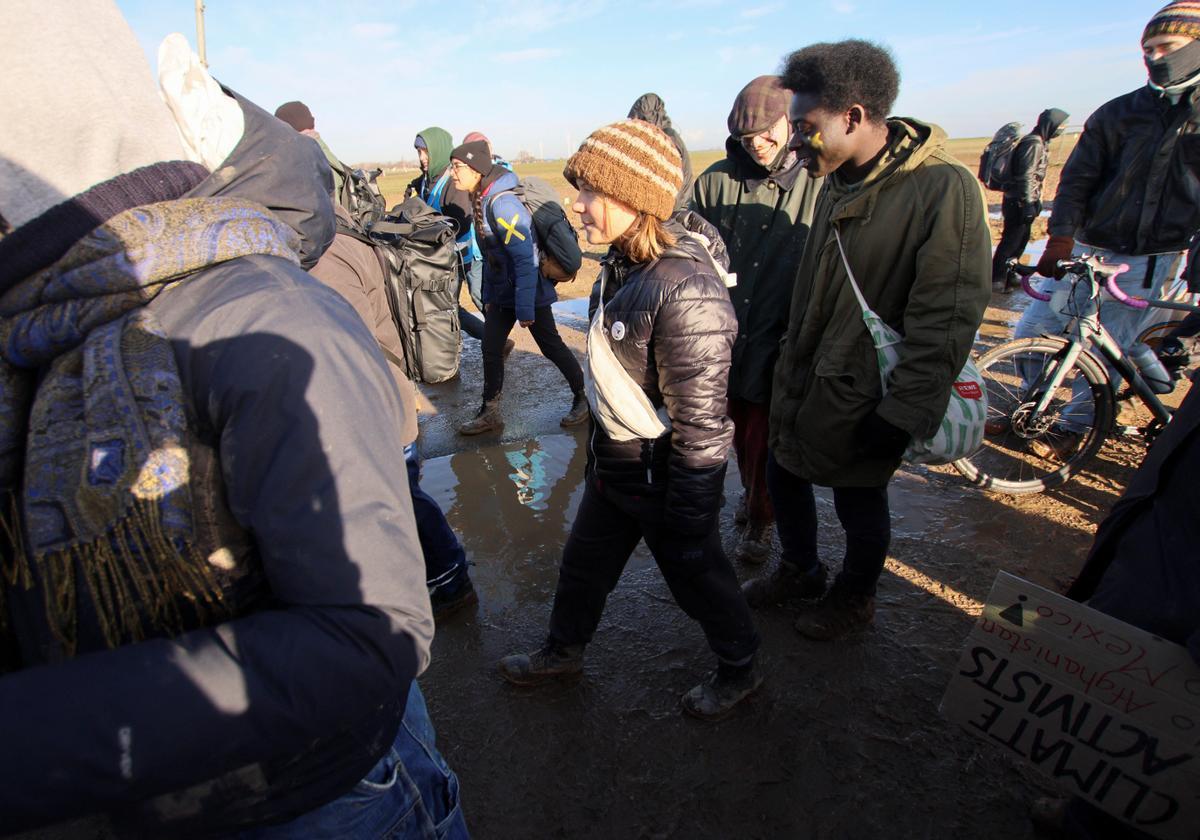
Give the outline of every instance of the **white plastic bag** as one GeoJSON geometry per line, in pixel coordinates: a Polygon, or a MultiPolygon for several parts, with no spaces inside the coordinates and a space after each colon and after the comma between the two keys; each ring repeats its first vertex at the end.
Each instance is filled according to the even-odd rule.
{"type": "MultiPolygon", "coordinates": [[[[969,456],[982,444],[987,411],[987,393],[982,377],[972,359],[969,357],[952,385],[947,410],[934,436],[924,441],[911,440],[903,456],[904,460],[914,463],[944,464],[969,456]]],[[[876,349],[883,392],[887,391],[889,374],[899,362],[898,346],[904,338],[889,326],[870,308],[857,284],[844,250],[839,233],[835,225],[835,237],[853,290],[862,310],[862,316],[876,349]]]]}

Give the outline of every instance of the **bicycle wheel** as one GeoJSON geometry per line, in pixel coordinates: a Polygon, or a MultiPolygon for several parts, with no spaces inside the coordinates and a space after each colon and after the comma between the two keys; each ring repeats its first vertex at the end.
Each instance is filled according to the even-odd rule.
{"type": "Polygon", "coordinates": [[[1071,344],[1063,338],[1043,337],[1010,341],[987,352],[976,362],[987,389],[988,417],[984,440],[979,450],[953,464],[976,487],[1016,495],[1040,492],[1063,483],[1096,453],[1112,429],[1115,396],[1105,367],[1090,353],[1081,354],[1055,390],[1043,412],[1036,411],[1045,384],[1065,358],[1071,344]]]}

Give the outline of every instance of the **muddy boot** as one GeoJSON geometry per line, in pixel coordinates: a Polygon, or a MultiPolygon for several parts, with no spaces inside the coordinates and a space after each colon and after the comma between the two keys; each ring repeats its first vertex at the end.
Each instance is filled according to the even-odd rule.
{"type": "Polygon", "coordinates": [[[498,394],[494,399],[485,402],[472,420],[460,424],[455,428],[459,434],[469,436],[502,429],[504,424],[500,412],[500,398],[498,394]]]}
{"type": "Polygon", "coordinates": [[[533,686],[554,680],[575,677],[582,673],[584,645],[558,645],[549,641],[544,647],[528,654],[515,654],[507,656],[500,660],[499,667],[501,676],[510,683],[521,686],[533,686]]]}
{"type": "Polygon", "coordinates": [[[762,676],[756,661],[743,666],[732,666],[722,663],[701,683],[690,690],[681,698],[682,708],[688,715],[707,721],[717,721],[727,716],[742,702],[758,690],[762,683],[762,676]]]}
{"type": "Polygon", "coordinates": [[[797,600],[812,600],[820,597],[825,593],[827,575],[825,567],[819,563],[811,570],[802,572],[790,563],[781,562],[779,566],[768,576],[752,579],[742,584],[741,591],[750,607],[759,608],[797,600]]]}
{"type": "Polygon", "coordinates": [[[817,641],[831,641],[867,628],[871,625],[875,611],[875,600],[873,596],[854,595],[835,585],[824,598],[810,610],[799,617],[794,626],[801,635],[817,641]]]}
{"type": "Polygon", "coordinates": [[[464,573],[459,581],[455,582],[451,585],[440,586],[430,592],[430,599],[434,617],[436,621],[441,621],[466,608],[477,604],[479,599],[470,577],[464,573]]]}
{"type": "Polygon", "coordinates": [[[767,560],[771,543],[771,533],[772,523],[762,522],[748,522],[735,554],[737,560],[748,565],[760,565],[767,560]]]}
{"type": "Polygon", "coordinates": [[[564,427],[568,427],[576,425],[583,422],[588,418],[590,409],[584,392],[579,392],[574,394],[571,408],[569,412],[560,419],[560,425],[564,427]]]}

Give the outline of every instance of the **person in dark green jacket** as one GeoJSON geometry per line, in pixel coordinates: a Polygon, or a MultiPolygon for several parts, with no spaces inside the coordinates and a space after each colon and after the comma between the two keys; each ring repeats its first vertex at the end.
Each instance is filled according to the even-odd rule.
{"type": "Polygon", "coordinates": [[[737,284],[729,290],[739,323],[729,382],[729,414],[735,425],[734,445],[744,493],[736,518],[746,526],[736,556],[745,563],[762,563],[767,557],[774,515],[766,485],[767,433],[772,371],[787,320],[796,268],[802,254],[822,178],[812,176],[804,169],[805,160],[788,147],[792,132],[786,115],[791,94],[781,86],[779,76],[760,76],[746,85],[735,99],[727,120],[730,136],[726,143],[727,155],[699,176],[692,191],[691,208],[716,227],[725,242],[737,284]]]}
{"type": "MultiPolygon", "coordinates": [[[[910,440],[931,437],[945,413],[952,384],[967,359],[990,297],[991,244],[983,193],[973,174],[946,151],[942,129],[907,118],[885,118],[898,92],[899,76],[890,54],[875,44],[854,40],[803,48],[788,57],[782,83],[793,92],[789,113],[795,135],[791,144],[810,156],[809,173],[826,176],[797,276],[787,332],[775,369],[770,416],[768,485],[778,518],[784,570],[772,580],[799,594],[818,594],[824,587],[825,571],[818,558],[814,484],[832,487],[836,512],[847,535],[843,568],[823,600],[799,619],[796,628],[807,637],[828,640],[867,626],[873,618],[875,589],[891,542],[887,486],[910,440]],[[876,351],[850,283],[851,272],[873,312],[903,336],[899,362],[882,385],[876,351]]],[[[747,584],[752,603],[781,590],[758,581],[747,584]]]]}

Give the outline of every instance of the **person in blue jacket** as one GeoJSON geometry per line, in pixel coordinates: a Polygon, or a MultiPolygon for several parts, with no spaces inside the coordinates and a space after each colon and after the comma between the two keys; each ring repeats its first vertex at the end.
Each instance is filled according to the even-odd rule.
{"type": "Polygon", "coordinates": [[[451,151],[450,177],[458,189],[471,194],[476,235],[483,254],[483,300],[485,308],[485,327],[482,345],[484,384],[482,405],[474,418],[457,426],[459,434],[472,435],[499,429],[504,425],[499,405],[504,377],[504,345],[515,323],[530,330],[541,353],[559,369],[573,392],[572,408],[559,421],[564,426],[574,426],[587,419],[589,412],[581,367],[558,333],[550,305],[557,299],[553,285],[538,271],[539,250],[529,211],[513,190],[520,185],[515,173],[494,163],[487,144],[480,140],[462,144],[451,151]]]}

